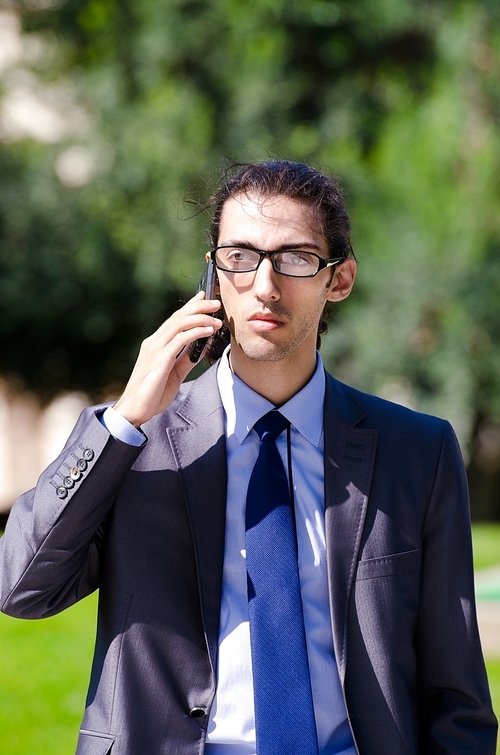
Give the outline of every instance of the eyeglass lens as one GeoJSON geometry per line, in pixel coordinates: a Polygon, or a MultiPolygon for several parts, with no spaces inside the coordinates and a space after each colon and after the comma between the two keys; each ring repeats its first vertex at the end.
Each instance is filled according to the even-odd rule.
{"type": "MultiPolygon", "coordinates": [[[[319,259],[315,254],[300,250],[285,250],[268,254],[272,261],[274,269],[280,273],[296,277],[305,277],[313,275],[317,272],[319,265],[319,259]]],[[[261,253],[255,250],[231,247],[220,247],[215,251],[216,262],[222,269],[233,272],[250,272],[256,270],[261,258],[261,253]]]]}

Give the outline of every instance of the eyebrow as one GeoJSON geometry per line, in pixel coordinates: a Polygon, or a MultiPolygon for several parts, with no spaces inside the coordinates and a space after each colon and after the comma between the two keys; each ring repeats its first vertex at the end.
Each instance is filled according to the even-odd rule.
{"type": "Polygon", "coordinates": [[[290,243],[282,244],[272,250],[259,250],[256,246],[249,242],[236,240],[229,240],[217,246],[227,246],[239,248],[243,248],[256,251],[267,251],[268,253],[277,252],[288,250],[292,250],[309,249],[315,251],[322,251],[321,245],[311,242],[290,243]]]}

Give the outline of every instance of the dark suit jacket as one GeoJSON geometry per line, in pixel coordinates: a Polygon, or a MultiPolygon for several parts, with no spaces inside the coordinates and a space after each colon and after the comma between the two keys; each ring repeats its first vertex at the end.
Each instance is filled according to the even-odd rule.
{"type": "MultiPolygon", "coordinates": [[[[1,609],[14,616],[33,618],[53,615],[100,587],[99,612],[95,657],[77,754],[87,755],[193,755],[201,753],[214,692],[224,544],[226,488],[226,460],[223,412],[213,369],[194,382],[185,384],[171,407],[143,426],[149,441],[139,450],[110,437],[92,409],[83,412],[63,454],[44,472],[36,489],[23,495],[14,506],[0,547],[1,609]],[[62,500],[55,490],[87,448],[93,456],[79,481],[62,500]]],[[[413,412],[349,388],[328,376],[325,406],[325,510],[330,596],[335,654],[357,748],[361,755],[412,755],[416,753],[494,755],[496,732],[476,626],[466,483],[458,446],[449,423],[413,412]]]]}

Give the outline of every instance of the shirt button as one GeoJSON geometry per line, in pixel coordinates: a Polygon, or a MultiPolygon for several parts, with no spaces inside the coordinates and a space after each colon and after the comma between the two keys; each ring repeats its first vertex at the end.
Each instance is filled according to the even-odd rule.
{"type": "Polygon", "coordinates": [[[57,495],[60,499],[63,499],[67,497],[68,493],[66,487],[62,486],[59,486],[56,491],[57,495]]]}
{"type": "Polygon", "coordinates": [[[66,476],[64,479],[64,486],[65,488],[70,489],[74,487],[74,481],[70,476],[66,476]]]}
{"type": "Polygon", "coordinates": [[[83,452],[83,458],[87,461],[91,461],[94,457],[94,453],[92,449],[88,448],[85,448],[83,452]]]}
{"type": "Polygon", "coordinates": [[[202,708],[198,707],[194,707],[190,710],[189,715],[193,718],[200,718],[206,715],[206,710],[202,708]]]}
{"type": "Polygon", "coordinates": [[[76,467],[72,467],[70,471],[70,475],[72,479],[72,480],[77,481],[81,478],[82,475],[80,470],[76,467]]]}
{"type": "Polygon", "coordinates": [[[76,465],[78,469],[82,472],[86,471],[87,467],[87,462],[84,458],[80,458],[79,460],[78,458],[76,465]]]}

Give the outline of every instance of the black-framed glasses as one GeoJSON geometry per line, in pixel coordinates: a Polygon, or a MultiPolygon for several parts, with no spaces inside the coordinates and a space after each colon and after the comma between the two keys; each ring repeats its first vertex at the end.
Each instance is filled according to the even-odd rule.
{"type": "Polygon", "coordinates": [[[325,259],[312,252],[300,249],[287,249],[270,252],[239,246],[223,245],[215,248],[210,251],[211,260],[219,270],[232,273],[243,273],[256,271],[262,261],[266,257],[270,258],[274,272],[291,277],[312,277],[325,268],[334,266],[345,260],[345,257],[341,257],[325,259]]]}

